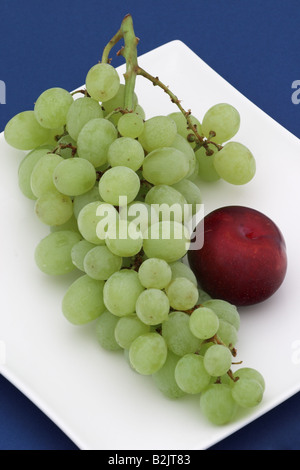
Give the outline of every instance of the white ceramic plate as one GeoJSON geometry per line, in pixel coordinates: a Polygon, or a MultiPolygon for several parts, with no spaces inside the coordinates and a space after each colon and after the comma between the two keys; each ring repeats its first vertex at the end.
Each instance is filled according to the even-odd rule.
{"type": "MultiPolygon", "coordinates": [[[[300,146],[299,140],[265,114],[211,69],[181,41],[172,41],[140,57],[139,62],[141,66],[168,85],[180,99],[184,108],[189,109],[201,120],[207,109],[218,102],[229,102],[241,113],[241,128],[235,139],[249,147],[257,159],[257,174],[252,182],[242,187],[235,187],[225,183],[201,184],[206,213],[220,206],[232,204],[246,205],[262,211],[278,224],[286,240],[289,264],[286,279],[277,293],[267,301],[258,305],[241,309],[241,328],[239,333],[238,360],[243,360],[244,366],[255,367],[264,375],[267,385],[264,399],[260,406],[242,414],[232,423],[223,427],[216,427],[206,422],[199,409],[197,397],[189,397],[176,401],[166,399],[152,384],[151,378],[138,375],[128,367],[122,354],[106,352],[97,345],[92,325],[74,327],[67,322],[61,313],[61,300],[68,286],[78,274],[56,279],[42,274],[35,265],[33,255],[36,244],[48,231],[33,214],[33,202],[28,200],[20,193],[17,183],[17,171],[19,163],[24,154],[7,146],[2,134],[0,138],[0,152],[2,176],[0,189],[1,219],[1,280],[0,343],[6,350],[6,360],[1,372],[42,410],[82,449],[120,450],[133,449],[177,450],[206,449],[268,411],[300,390],[299,260],[300,146]]],[[[163,92],[142,77],[138,77],[136,91],[148,117],[158,114],[167,114],[178,109],[163,92]]]]}

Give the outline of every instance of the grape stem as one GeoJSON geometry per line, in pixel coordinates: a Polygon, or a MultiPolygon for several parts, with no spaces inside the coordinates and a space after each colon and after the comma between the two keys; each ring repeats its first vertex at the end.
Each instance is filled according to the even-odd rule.
{"type": "Polygon", "coordinates": [[[137,45],[139,41],[134,32],[132,16],[127,13],[122,22],[121,27],[105,47],[103,51],[102,58],[102,63],[110,63],[109,54],[112,48],[123,38],[124,40],[124,46],[118,51],[117,55],[123,56],[126,61],[126,71],[124,75],[125,81],[125,90],[124,107],[127,112],[132,112],[134,107],[134,91],[137,74],[151,81],[154,86],[158,86],[169,96],[171,100],[179,109],[187,121],[187,126],[191,131],[192,134],[188,135],[188,140],[193,140],[196,144],[194,151],[204,147],[208,156],[212,154],[211,149],[208,148],[208,144],[213,144],[219,151],[223,147],[199,134],[197,127],[191,120],[191,110],[186,111],[182,106],[178,98],[159,78],[152,75],[138,65],[137,54],[137,45]]]}

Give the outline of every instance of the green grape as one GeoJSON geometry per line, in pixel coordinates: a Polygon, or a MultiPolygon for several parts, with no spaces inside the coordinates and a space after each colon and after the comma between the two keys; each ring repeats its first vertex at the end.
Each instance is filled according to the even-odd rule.
{"type": "Polygon", "coordinates": [[[195,154],[198,164],[198,175],[202,181],[212,182],[220,180],[220,176],[217,172],[214,166],[214,158],[217,152],[217,147],[212,144],[208,144],[209,150],[213,152],[212,155],[206,155],[206,148],[202,147],[195,152],[195,154]]]}
{"type": "Polygon", "coordinates": [[[56,166],[53,172],[53,181],[58,191],[66,195],[75,196],[83,194],[90,190],[94,187],[96,180],[96,172],[94,166],[88,161],[82,158],[73,158],[64,160],[56,166]]]}
{"type": "Polygon", "coordinates": [[[95,100],[89,97],[81,97],[83,98],[76,99],[71,105],[68,111],[66,122],[67,131],[74,140],[77,141],[79,133],[85,124],[92,119],[99,118],[103,118],[103,112],[102,108],[99,103],[95,100]]]}
{"type": "Polygon", "coordinates": [[[95,332],[96,330],[96,337],[98,342],[101,346],[103,348],[110,351],[116,351],[122,349],[120,345],[117,342],[115,338],[115,329],[118,322],[119,318],[114,315],[108,311],[104,311],[96,321],[95,332]]]}
{"type": "Polygon", "coordinates": [[[228,347],[230,346],[233,347],[235,346],[238,340],[238,335],[237,331],[233,325],[226,321],[221,319],[219,319],[219,327],[217,333],[218,336],[224,344],[228,347]]]}
{"type": "Polygon", "coordinates": [[[190,309],[195,306],[198,299],[198,290],[194,283],[185,277],[177,277],[166,287],[166,293],[170,302],[170,306],[176,310],[186,310],[190,309]]]}
{"type": "Polygon", "coordinates": [[[73,200],[73,209],[76,220],[78,217],[79,213],[84,206],[92,202],[100,202],[101,200],[101,196],[100,198],[98,183],[96,183],[96,184],[93,188],[86,192],[80,195],[75,196],[73,200]]]}
{"type": "Polygon", "coordinates": [[[100,179],[99,184],[99,190],[101,198],[105,201],[113,205],[122,205],[120,198],[121,196],[127,198],[125,204],[132,202],[138,194],[140,187],[140,180],[137,174],[130,168],[122,166],[117,166],[107,170],[100,179]]]}
{"type": "Polygon", "coordinates": [[[216,377],[224,375],[231,367],[232,359],[232,355],[229,349],[225,346],[219,344],[215,344],[209,348],[206,352],[204,356],[204,365],[208,373],[212,376],[216,377]]]}
{"type": "Polygon", "coordinates": [[[236,307],[228,302],[221,299],[210,299],[203,302],[203,306],[210,308],[216,313],[219,318],[228,322],[234,326],[237,331],[239,330],[240,326],[240,316],[238,312],[236,307]]]}
{"type": "Polygon", "coordinates": [[[229,183],[236,185],[242,185],[247,183],[252,180],[256,172],[256,162],[250,150],[242,144],[235,142],[229,142],[214,156],[214,166],[220,177],[229,183]]]}
{"type": "Polygon", "coordinates": [[[49,130],[41,126],[36,120],[34,112],[30,110],[19,113],[9,120],[4,129],[4,136],[7,143],[13,147],[22,150],[31,150],[42,145],[47,143],[49,138],[49,130]]]}
{"type": "Polygon", "coordinates": [[[88,72],[86,79],[86,88],[90,96],[97,101],[105,102],[109,100],[114,97],[117,93],[120,85],[120,78],[115,68],[109,64],[105,63],[98,63],[91,68],[88,72]]]}
{"type": "Polygon", "coordinates": [[[51,232],[69,230],[78,233],[80,233],[78,227],[77,220],[74,215],[73,213],[70,219],[69,219],[63,224],[55,226],[50,226],[50,230],[51,232]]]}
{"type": "Polygon", "coordinates": [[[135,313],[136,302],[139,296],[144,289],[139,280],[138,275],[135,271],[128,269],[123,269],[112,274],[106,282],[104,288],[104,302],[107,309],[116,316],[121,317],[130,314],[135,313]]]}
{"type": "Polygon", "coordinates": [[[142,134],[144,127],[144,122],[143,117],[139,115],[134,112],[130,113],[127,113],[122,115],[119,119],[117,125],[118,130],[121,135],[122,136],[126,137],[130,137],[134,139],[138,137],[142,134]]]}
{"type": "Polygon", "coordinates": [[[140,143],[136,140],[130,137],[120,137],[113,142],[110,146],[108,150],[108,162],[111,167],[120,166],[124,166],[130,168],[134,171],[136,171],[142,166],[144,159],[144,152],[143,148],[140,143]]]}
{"type": "Polygon", "coordinates": [[[232,389],[232,396],[236,403],[240,406],[244,408],[249,408],[257,406],[262,400],[264,391],[262,386],[257,380],[244,377],[238,379],[238,381],[234,382],[232,389]]]}
{"type": "Polygon", "coordinates": [[[125,349],[129,349],[133,341],[139,336],[146,333],[150,332],[150,326],[144,323],[138,318],[136,314],[132,314],[119,318],[115,328],[115,338],[117,342],[121,347],[125,349]]]}
{"type": "Polygon", "coordinates": [[[139,279],[142,285],[146,288],[150,288],[163,289],[170,283],[172,275],[172,270],[168,263],[164,260],[157,258],[148,258],[141,264],[138,273],[139,279]]]}
{"type": "Polygon", "coordinates": [[[77,144],[75,140],[68,134],[66,134],[61,137],[56,143],[56,149],[55,153],[59,155],[63,158],[65,159],[69,158],[78,157],[77,151],[77,149],[75,154],[73,153],[73,149],[70,147],[64,147],[67,145],[71,146],[75,148],[77,147],[77,144]]]}
{"type": "MultiPolygon", "coordinates": [[[[111,113],[115,110],[118,110],[119,108],[124,109],[125,103],[125,86],[124,84],[120,84],[119,88],[116,94],[110,99],[106,101],[103,105],[105,116],[106,116],[111,113]]],[[[134,91],[133,96],[133,105],[134,109],[135,109],[138,103],[138,99],[136,94],[134,91]]],[[[117,113],[118,117],[118,118],[123,115],[121,113],[117,113]]],[[[115,116],[117,115],[112,115],[115,116]]]]}
{"type": "Polygon", "coordinates": [[[176,355],[171,351],[169,349],[166,360],[163,366],[156,372],[152,376],[154,382],[157,387],[166,397],[174,399],[182,397],[187,394],[181,389],[180,389],[175,379],[175,368],[177,364],[180,357],[176,355]]]}
{"type": "Polygon", "coordinates": [[[232,421],[235,415],[237,408],[237,403],[232,399],[231,389],[228,385],[224,384],[212,384],[200,395],[200,407],[202,412],[207,419],[212,423],[216,425],[224,425],[232,421]]]}
{"type": "Polygon", "coordinates": [[[108,149],[112,142],[117,139],[118,135],[117,130],[111,122],[103,118],[94,118],[87,122],[82,128],[77,139],[77,151],[79,156],[86,159],[92,163],[95,167],[99,167],[107,162],[107,157],[108,149]]]}
{"type": "Polygon", "coordinates": [[[185,154],[179,150],[171,147],[164,147],[151,151],[144,160],[143,167],[143,177],[149,182],[155,185],[165,184],[168,185],[172,185],[185,178],[189,171],[189,163],[185,154]]]}
{"type": "Polygon", "coordinates": [[[107,230],[109,221],[115,222],[115,219],[118,218],[118,213],[116,209],[111,205],[105,203],[101,201],[94,201],[85,205],[80,211],[77,219],[79,231],[86,240],[96,245],[105,245],[105,238],[106,234],[105,230],[107,230]],[[102,222],[102,230],[99,230],[99,226],[102,222]]]}
{"type": "Polygon", "coordinates": [[[189,266],[184,263],[181,261],[178,261],[171,263],[170,266],[172,273],[172,280],[173,280],[178,277],[184,277],[188,279],[196,286],[197,286],[197,280],[195,275],[189,266]]]}
{"type": "Polygon", "coordinates": [[[129,357],[132,367],[139,373],[143,375],[151,375],[158,371],[165,363],[167,356],[167,346],[162,336],[155,332],[151,332],[138,336],[132,343],[129,350],[129,357]]]}
{"type": "Polygon", "coordinates": [[[84,270],[91,278],[99,280],[106,280],[115,272],[120,270],[122,266],[122,258],[114,254],[105,246],[97,246],[89,250],[84,259],[84,270]]]}
{"type": "Polygon", "coordinates": [[[143,130],[138,139],[146,151],[150,152],[161,147],[170,147],[174,140],[177,133],[177,128],[175,123],[170,117],[166,116],[155,116],[145,121],[143,130]]]}
{"type": "Polygon", "coordinates": [[[233,376],[235,378],[239,377],[239,379],[252,379],[257,381],[261,386],[264,392],[265,390],[265,381],[263,377],[260,372],[255,369],[247,367],[242,367],[234,372],[233,376]]]}
{"type": "Polygon", "coordinates": [[[105,306],[103,300],[103,293],[104,281],[99,281],[91,278],[85,274],[78,278],[70,285],[65,294],[62,301],[62,310],[63,314],[70,323],[77,325],[82,325],[90,322],[98,318],[105,310],[105,306]]]}
{"type": "Polygon", "coordinates": [[[42,127],[49,129],[55,129],[65,125],[68,111],[73,102],[73,98],[71,94],[66,90],[61,88],[50,88],[42,93],[38,98],[35,104],[34,109],[34,113],[37,120],[42,127]]]}
{"type": "Polygon", "coordinates": [[[143,234],[144,239],[143,248],[145,253],[148,258],[160,258],[165,260],[166,262],[171,263],[181,259],[187,252],[189,248],[189,235],[187,229],[181,224],[177,222],[162,221],[151,225],[143,234]]]}
{"type": "Polygon", "coordinates": [[[127,220],[117,220],[115,226],[110,226],[106,233],[105,242],[109,250],[116,255],[123,257],[130,257],[135,255],[141,251],[143,244],[143,239],[142,234],[138,228],[134,223],[127,222],[127,220]]]}
{"type": "Polygon", "coordinates": [[[183,356],[189,353],[195,353],[200,347],[201,341],[193,335],[189,327],[189,315],[183,312],[175,311],[169,314],[169,319],[162,324],[162,334],[167,344],[169,349],[175,354],[179,356],[183,356]]]}
{"type": "Polygon", "coordinates": [[[173,187],[167,185],[161,184],[162,185],[153,186],[147,193],[145,198],[145,202],[153,207],[156,211],[159,216],[159,220],[170,220],[179,222],[183,222],[185,213],[185,206],[187,202],[183,195],[173,187]]]}
{"type": "Polygon", "coordinates": [[[219,319],[212,309],[205,307],[200,307],[193,311],[190,317],[189,321],[189,325],[192,332],[195,336],[201,339],[205,340],[213,337],[217,332],[219,328],[219,319]]]}
{"type": "Polygon", "coordinates": [[[92,243],[88,242],[87,240],[83,239],[78,242],[72,247],[71,254],[71,258],[74,265],[75,266],[80,270],[84,272],[85,272],[84,265],[84,259],[86,255],[91,249],[95,247],[96,246],[92,243]]]}
{"type": "Polygon", "coordinates": [[[71,253],[72,247],[81,240],[80,234],[70,231],[57,231],[49,234],[39,242],[35,250],[35,261],[40,270],[45,273],[51,275],[61,275],[72,271],[76,268],[72,262],[71,253]]]}
{"type": "Polygon", "coordinates": [[[237,110],[233,106],[226,103],[220,103],[211,107],[205,114],[202,121],[202,130],[205,137],[210,138],[210,132],[213,131],[216,135],[210,139],[217,143],[221,144],[229,140],[238,132],[240,125],[240,116],[237,110]]]}
{"type": "Polygon", "coordinates": [[[55,191],[55,186],[53,182],[53,174],[54,170],[60,162],[64,161],[63,158],[58,155],[51,153],[42,156],[37,162],[32,171],[30,181],[32,191],[36,198],[40,197],[43,194],[50,191],[55,191]]]}
{"type": "Polygon", "coordinates": [[[168,318],[170,307],[169,301],[167,296],[162,290],[154,288],[150,288],[143,291],[139,296],[136,303],[136,313],[142,322],[148,325],[157,325],[167,320],[168,318]]]}
{"type": "Polygon", "coordinates": [[[195,171],[196,165],[196,159],[195,154],[191,146],[181,135],[177,134],[176,134],[175,138],[171,146],[171,147],[176,149],[184,153],[187,159],[189,167],[188,171],[186,175],[186,178],[190,177],[195,171]]]}
{"type": "Polygon", "coordinates": [[[211,377],[206,370],[204,366],[204,361],[202,356],[191,353],[189,353],[180,358],[176,366],[175,371],[175,379],[179,387],[185,392],[189,394],[197,394],[203,391],[209,384],[211,380],[211,377]]]}
{"type": "Polygon", "coordinates": [[[42,148],[37,148],[28,153],[22,160],[19,166],[18,171],[18,181],[19,187],[23,195],[30,199],[35,200],[37,199],[33,193],[31,187],[31,176],[33,169],[39,160],[51,150],[47,147],[40,147],[42,148]]]}
{"type": "Polygon", "coordinates": [[[35,213],[40,220],[45,224],[51,226],[61,225],[65,223],[72,217],[73,211],[72,201],[70,197],[66,195],[62,194],[57,191],[50,191],[45,193],[44,193],[36,200],[34,208],[35,213]]]}
{"type": "MultiPolygon", "coordinates": [[[[177,129],[178,134],[180,134],[187,142],[188,135],[192,134],[193,136],[194,134],[192,131],[188,126],[187,120],[186,119],[184,115],[180,112],[174,112],[168,115],[175,121],[177,129]]],[[[189,117],[193,125],[196,126],[197,133],[202,136],[202,127],[200,122],[195,116],[191,115],[189,117]]],[[[193,148],[196,146],[195,142],[190,142],[189,145],[193,148]]]]}
{"type": "Polygon", "coordinates": [[[192,215],[195,215],[199,209],[199,205],[202,203],[202,199],[201,192],[199,188],[196,184],[189,180],[185,178],[171,186],[181,193],[185,199],[187,203],[187,204],[191,205],[191,211],[192,215]]]}

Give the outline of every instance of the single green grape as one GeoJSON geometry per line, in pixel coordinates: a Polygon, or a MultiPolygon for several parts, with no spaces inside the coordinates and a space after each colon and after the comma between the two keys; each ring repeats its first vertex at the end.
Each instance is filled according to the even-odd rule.
{"type": "Polygon", "coordinates": [[[115,272],[119,271],[122,266],[122,258],[118,256],[113,253],[105,246],[97,246],[89,250],[86,255],[83,262],[84,270],[91,278],[101,280],[106,280],[115,272]]]}
{"type": "Polygon", "coordinates": [[[224,145],[224,147],[214,156],[214,165],[215,169],[221,178],[229,183],[236,185],[242,185],[251,181],[255,175],[256,171],[256,162],[254,156],[247,147],[240,143],[231,141],[224,145]]]}
{"type": "Polygon", "coordinates": [[[35,117],[34,111],[29,110],[19,113],[9,120],[4,129],[4,138],[9,145],[20,150],[31,150],[47,143],[49,139],[49,130],[42,127],[35,117]]]}
{"type": "Polygon", "coordinates": [[[175,123],[170,117],[166,116],[155,116],[145,121],[142,133],[138,137],[138,139],[146,151],[149,152],[162,147],[169,147],[174,140],[177,133],[177,128],[175,123]]]}
{"type": "Polygon", "coordinates": [[[204,391],[203,391],[200,397],[200,407],[203,414],[210,422],[216,425],[224,425],[230,422],[234,419],[235,414],[237,410],[237,405],[232,396],[231,389],[227,384],[212,384],[204,391]]]}
{"type": "Polygon", "coordinates": [[[75,325],[82,325],[90,322],[96,319],[105,311],[105,307],[103,299],[103,295],[104,281],[100,281],[90,278],[88,275],[84,274],[73,282],[66,291],[62,301],[62,310],[63,314],[69,322],[75,325]]]}
{"type": "Polygon", "coordinates": [[[121,269],[121,270],[111,275],[105,283],[104,290],[104,302],[107,309],[116,316],[121,317],[130,314],[135,313],[136,303],[139,296],[144,289],[139,280],[138,275],[135,271],[128,269],[121,269]]]}
{"type": "Polygon", "coordinates": [[[203,391],[210,383],[211,377],[204,367],[204,361],[202,356],[195,354],[189,353],[180,358],[176,366],[175,371],[175,379],[179,387],[185,392],[189,394],[197,394],[203,391]]]}
{"type": "Polygon", "coordinates": [[[117,125],[118,130],[121,135],[125,137],[130,137],[134,139],[138,138],[142,133],[144,129],[144,122],[143,117],[139,115],[134,112],[128,113],[122,115],[119,119],[117,125]]]}
{"type": "Polygon", "coordinates": [[[61,225],[65,223],[71,218],[73,214],[73,210],[72,201],[70,197],[59,192],[57,190],[44,193],[36,200],[34,208],[35,213],[41,222],[45,224],[50,226],[54,226],[61,225]]]}
{"type": "Polygon", "coordinates": [[[107,162],[107,155],[109,147],[118,137],[118,132],[114,125],[106,119],[102,118],[95,118],[88,121],[82,128],[79,133],[77,140],[77,152],[79,156],[91,162],[95,168],[99,167],[107,162]]]}
{"type": "Polygon", "coordinates": [[[219,324],[220,322],[218,316],[214,312],[214,311],[206,307],[199,307],[193,311],[190,317],[189,321],[189,325],[192,332],[195,336],[201,339],[205,340],[213,337],[217,332],[219,328],[219,324]]]}
{"type": "Polygon", "coordinates": [[[157,258],[147,258],[140,266],[138,272],[139,279],[142,285],[146,288],[150,288],[163,289],[170,283],[172,275],[172,271],[170,266],[165,260],[157,258]]]}
{"type": "Polygon", "coordinates": [[[66,90],[62,88],[57,87],[48,89],[41,94],[36,101],[34,108],[34,113],[37,120],[40,125],[45,128],[50,129],[55,129],[65,125],[68,111],[73,102],[73,98],[71,94],[66,90]]]}
{"type": "Polygon", "coordinates": [[[142,166],[144,159],[144,150],[140,143],[136,139],[129,137],[120,137],[111,144],[108,149],[108,162],[112,167],[119,166],[124,166],[130,168],[134,171],[136,171],[142,166]]]}
{"type": "Polygon", "coordinates": [[[120,83],[120,78],[115,68],[109,64],[105,63],[99,63],[90,68],[87,74],[86,79],[86,88],[90,96],[97,101],[105,102],[109,100],[114,97],[117,93],[119,89],[120,83]]]}
{"type": "Polygon", "coordinates": [[[60,275],[68,273],[74,270],[75,266],[72,261],[71,253],[72,247],[81,240],[81,236],[77,233],[70,231],[57,231],[49,234],[40,241],[36,247],[34,257],[37,265],[41,271],[49,275],[60,275]]]}
{"type": "Polygon", "coordinates": [[[64,160],[56,166],[53,172],[53,181],[55,186],[58,191],[66,195],[75,196],[83,194],[90,190],[94,187],[96,180],[96,172],[94,167],[88,160],[81,158],[73,158],[64,160]]]}
{"type": "Polygon", "coordinates": [[[151,375],[158,371],[164,364],[166,360],[168,350],[164,338],[159,334],[155,332],[151,332],[139,336],[133,341],[129,349],[129,357],[132,367],[139,373],[143,375],[151,375]]]}
{"type": "Polygon", "coordinates": [[[140,188],[140,180],[137,174],[130,168],[122,166],[116,166],[107,170],[100,179],[99,184],[99,188],[100,196],[104,201],[113,205],[124,205],[120,199],[120,197],[126,198],[125,204],[132,202],[136,197],[140,188]]]}
{"type": "Polygon", "coordinates": [[[204,365],[208,373],[212,376],[217,377],[226,374],[231,367],[232,361],[232,355],[230,351],[226,346],[219,344],[215,344],[209,348],[206,352],[204,356],[204,365]]]}
{"type": "Polygon", "coordinates": [[[229,140],[238,132],[240,125],[240,116],[238,112],[232,105],[225,103],[220,103],[211,107],[205,114],[202,121],[202,130],[205,137],[210,138],[210,132],[212,131],[217,135],[213,135],[210,140],[212,140],[216,143],[221,144],[229,140]]]}
{"type": "Polygon", "coordinates": [[[257,406],[262,400],[264,391],[262,386],[257,380],[244,377],[240,377],[234,384],[232,388],[232,396],[238,405],[244,408],[251,408],[257,406]]]}
{"type": "Polygon", "coordinates": [[[162,290],[154,288],[149,288],[141,292],[136,302],[136,313],[142,322],[148,325],[156,325],[168,320],[168,317],[170,309],[170,304],[167,296],[162,290]]]}
{"type": "Polygon", "coordinates": [[[185,277],[175,277],[166,288],[166,293],[170,303],[171,307],[176,310],[188,310],[194,307],[198,299],[198,290],[194,283],[185,277]]]}
{"type": "Polygon", "coordinates": [[[171,147],[161,147],[148,153],[144,160],[143,167],[143,177],[149,182],[155,185],[165,184],[166,185],[173,185],[186,177],[189,171],[189,162],[185,154],[181,151],[171,147]]]}

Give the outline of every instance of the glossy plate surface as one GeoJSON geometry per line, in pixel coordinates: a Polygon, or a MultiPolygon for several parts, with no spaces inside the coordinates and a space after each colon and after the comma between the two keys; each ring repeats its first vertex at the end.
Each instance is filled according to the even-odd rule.
{"type": "MultiPolygon", "coordinates": [[[[237,108],[241,116],[241,127],[234,140],[244,143],[254,154],[257,162],[257,175],[248,185],[238,188],[222,182],[201,185],[206,214],[219,206],[237,204],[252,207],[266,214],[279,226],[286,240],[289,264],[286,278],[280,290],[270,299],[256,306],[240,309],[241,319],[237,360],[243,360],[243,365],[257,368],[265,376],[266,388],[264,399],[259,407],[243,413],[231,424],[223,427],[216,427],[206,422],[199,409],[197,397],[188,397],[177,401],[167,400],[154,386],[150,378],[138,375],[129,368],[122,354],[106,352],[97,345],[92,324],[84,327],[73,327],[61,315],[61,300],[69,284],[77,277],[78,273],[61,278],[50,278],[40,272],[34,263],[33,254],[38,241],[48,233],[48,229],[39,222],[33,212],[33,201],[29,201],[20,193],[17,183],[18,164],[26,153],[11,149],[0,135],[0,151],[2,178],[0,189],[1,219],[1,248],[0,344],[2,352],[1,372],[41,409],[82,449],[167,449],[171,450],[206,449],[268,411],[300,390],[299,261],[300,144],[298,139],[283,128],[248,100],[210,68],[181,41],[172,41],[140,57],[140,66],[161,79],[177,95],[185,109],[190,109],[200,121],[208,108],[219,102],[228,102],[237,108]]],[[[166,94],[142,77],[138,77],[136,91],[147,117],[178,111],[166,94]]]]}

